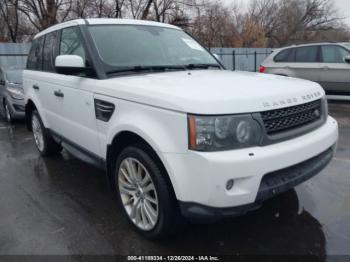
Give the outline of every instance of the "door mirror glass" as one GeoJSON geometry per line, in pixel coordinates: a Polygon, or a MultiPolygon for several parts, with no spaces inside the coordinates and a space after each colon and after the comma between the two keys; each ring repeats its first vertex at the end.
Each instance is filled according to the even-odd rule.
{"type": "Polygon", "coordinates": [[[58,73],[67,74],[76,74],[84,72],[86,68],[85,65],[83,58],[77,55],[61,55],[56,57],[55,62],[55,66],[58,73]]]}
{"type": "Polygon", "coordinates": [[[350,55],[346,55],[348,56],[345,56],[344,60],[346,63],[350,63],[350,55]]]}

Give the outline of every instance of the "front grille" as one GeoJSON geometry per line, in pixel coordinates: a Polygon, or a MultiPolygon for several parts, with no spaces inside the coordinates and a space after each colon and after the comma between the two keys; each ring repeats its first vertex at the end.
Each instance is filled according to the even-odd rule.
{"type": "Polygon", "coordinates": [[[282,132],[301,127],[312,123],[318,120],[322,117],[322,105],[321,100],[317,100],[312,102],[296,106],[280,109],[263,112],[262,111],[261,115],[266,131],[268,135],[273,135],[282,132]]]}

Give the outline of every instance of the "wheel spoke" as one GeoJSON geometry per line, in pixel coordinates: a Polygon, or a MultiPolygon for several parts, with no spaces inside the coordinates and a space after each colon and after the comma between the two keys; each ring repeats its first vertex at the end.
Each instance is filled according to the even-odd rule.
{"type": "Polygon", "coordinates": [[[127,171],[130,177],[133,181],[135,184],[137,181],[134,170],[132,166],[132,164],[130,160],[126,160],[125,163],[127,171]]]}
{"type": "Polygon", "coordinates": [[[124,168],[121,168],[120,171],[125,178],[130,184],[134,184],[134,183],[130,177],[129,176],[127,172],[124,168]]]}
{"type": "Polygon", "coordinates": [[[141,204],[139,203],[136,208],[136,212],[135,223],[137,224],[141,223],[139,222],[142,221],[141,212],[141,204]]]}
{"type": "Polygon", "coordinates": [[[152,203],[156,205],[158,205],[158,204],[157,200],[151,197],[150,195],[146,194],[145,197],[145,199],[152,203]]]}
{"type": "Polygon", "coordinates": [[[144,227],[147,228],[149,223],[145,213],[144,206],[144,204],[142,204],[141,207],[141,216],[143,223],[144,227]]]}
{"type": "Polygon", "coordinates": [[[141,184],[142,187],[144,187],[148,184],[150,183],[148,182],[152,182],[151,181],[150,177],[148,173],[146,173],[140,184],[141,184]]]}
{"type": "Polygon", "coordinates": [[[130,195],[128,196],[133,196],[136,192],[136,190],[132,190],[128,188],[123,187],[125,186],[119,185],[119,190],[121,194],[130,195]]]}
{"type": "Polygon", "coordinates": [[[152,224],[155,224],[157,217],[157,216],[152,207],[145,201],[144,200],[144,205],[145,213],[147,217],[152,224]]]}
{"type": "Polygon", "coordinates": [[[130,217],[130,218],[135,219],[136,217],[137,210],[140,200],[141,199],[137,199],[134,203],[131,210],[130,217]]]}
{"type": "Polygon", "coordinates": [[[153,183],[148,184],[145,188],[144,186],[144,189],[143,189],[145,193],[147,193],[151,191],[155,191],[155,188],[153,183]]]}
{"type": "Polygon", "coordinates": [[[129,205],[133,204],[134,200],[134,197],[132,196],[127,199],[128,200],[123,201],[123,203],[125,206],[129,206],[129,205]]]}

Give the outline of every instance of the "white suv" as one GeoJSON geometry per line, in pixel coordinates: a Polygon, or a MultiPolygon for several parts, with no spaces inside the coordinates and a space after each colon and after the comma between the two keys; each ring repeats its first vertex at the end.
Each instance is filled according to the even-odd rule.
{"type": "Polygon", "coordinates": [[[162,237],[175,230],[183,217],[194,220],[213,220],[245,213],[258,207],[264,200],[292,188],[315,175],[327,165],[332,158],[338,136],[337,122],[329,116],[324,92],[320,86],[313,82],[269,75],[226,71],[215,58],[197,42],[179,28],[170,25],[152,22],[114,19],[88,19],[71,21],[48,28],[35,37],[24,74],[27,126],[33,133],[38,150],[44,156],[60,152],[62,147],[83,160],[105,168],[111,186],[115,189],[123,211],[137,231],[150,238],[162,237]]]}

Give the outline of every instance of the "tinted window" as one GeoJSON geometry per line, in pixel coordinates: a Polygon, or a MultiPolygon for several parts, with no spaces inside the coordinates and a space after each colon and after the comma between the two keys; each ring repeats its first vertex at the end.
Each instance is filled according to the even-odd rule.
{"type": "Polygon", "coordinates": [[[329,46],[322,46],[322,61],[326,63],[345,63],[344,57],[350,54],[350,52],[341,47],[332,45],[327,45],[329,46]]]}
{"type": "Polygon", "coordinates": [[[275,62],[294,62],[295,60],[295,49],[287,49],[282,51],[278,54],[276,56],[274,59],[275,62]]]}
{"type": "Polygon", "coordinates": [[[318,47],[316,46],[307,46],[305,47],[301,47],[296,49],[296,62],[318,62],[318,47]]]}
{"type": "Polygon", "coordinates": [[[27,68],[27,69],[32,70],[42,70],[42,61],[43,63],[42,54],[42,50],[44,42],[44,37],[40,37],[40,38],[34,40],[28,57],[27,68]]]}
{"type": "Polygon", "coordinates": [[[86,58],[84,47],[83,47],[79,32],[77,27],[73,27],[71,28],[63,29],[62,31],[60,45],[60,54],[63,55],[77,55],[83,58],[85,62],[85,56],[86,58]]]}
{"type": "Polygon", "coordinates": [[[36,69],[37,57],[35,53],[38,45],[38,41],[36,38],[32,43],[30,51],[28,56],[27,65],[27,69],[31,70],[35,70],[36,69]]]}
{"type": "Polygon", "coordinates": [[[55,53],[55,49],[57,36],[57,32],[52,32],[54,33],[47,34],[45,37],[45,41],[43,51],[43,69],[44,71],[53,72],[55,71],[54,62],[55,57],[56,57],[55,53]]]}

